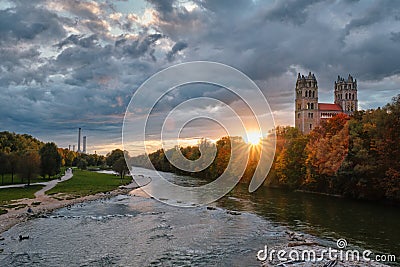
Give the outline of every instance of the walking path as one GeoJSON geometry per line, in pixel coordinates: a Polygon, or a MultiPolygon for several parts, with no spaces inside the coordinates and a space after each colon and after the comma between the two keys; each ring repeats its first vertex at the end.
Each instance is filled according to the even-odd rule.
{"type": "MultiPolygon", "coordinates": [[[[0,186],[0,189],[15,188],[19,188],[27,186],[27,184],[14,184],[10,185],[0,186]]],[[[45,185],[49,182],[38,182],[36,183],[30,183],[30,185],[45,185]]]]}
{"type": "MultiPolygon", "coordinates": [[[[41,192],[41,194],[53,188],[57,183],[68,180],[68,179],[72,178],[73,174],[72,173],[72,169],[67,169],[64,176],[61,177],[61,179],[55,179],[48,182],[42,182],[32,183],[29,185],[47,185],[41,190],[34,194],[36,195],[37,193],[41,192]],[[42,192],[40,191],[45,190],[42,192]]],[[[19,188],[24,187],[27,185],[25,184],[14,184],[10,185],[0,186],[0,189],[13,188],[19,188]]]]}
{"type": "MultiPolygon", "coordinates": [[[[32,215],[36,213],[41,210],[52,209],[60,207],[64,204],[64,201],[60,201],[50,197],[44,193],[51,189],[61,182],[71,179],[73,176],[72,169],[67,169],[64,176],[59,179],[57,179],[47,182],[30,184],[32,185],[37,184],[46,185],[34,194],[35,198],[31,199],[21,199],[12,203],[14,205],[24,205],[33,208],[33,213],[26,213],[26,208],[20,209],[10,209],[7,213],[0,216],[0,233],[18,222],[22,221],[30,217],[27,215],[32,215]],[[33,207],[32,203],[37,203],[38,206],[33,207]]],[[[4,186],[0,187],[0,188],[21,187],[26,186],[23,184],[17,184],[19,185],[8,186],[4,186]]]]}
{"type": "MultiPolygon", "coordinates": [[[[130,185],[122,186],[112,191],[104,193],[100,193],[72,199],[65,199],[61,200],[45,194],[45,192],[51,189],[60,182],[73,178],[72,170],[68,169],[63,177],[58,180],[54,180],[44,183],[39,183],[46,185],[46,186],[34,194],[35,198],[31,199],[21,199],[11,203],[14,205],[24,205],[24,208],[14,209],[9,209],[8,213],[0,215],[0,234],[11,227],[16,224],[41,215],[56,209],[77,203],[103,198],[107,198],[121,194],[129,194],[132,190],[144,185],[150,181],[140,181],[139,185],[133,181],[130,185]],[[31,208],[30,212],[26,209],[31,208]]],[[[19,188],[22,185],[18,185],[19,188]]]]}
{"type": "Polygon", "coordinates": [[[73,176],[72,169],[68,168],[70,169],[67,169],[64,176],[57,180],[57,179],[46,182],[46,186],[41,189],[34,194],[36,198],[42,197],[45,196],[45,192],[53,188],[60,182],[62,182],[71,179],[73,176]]]}

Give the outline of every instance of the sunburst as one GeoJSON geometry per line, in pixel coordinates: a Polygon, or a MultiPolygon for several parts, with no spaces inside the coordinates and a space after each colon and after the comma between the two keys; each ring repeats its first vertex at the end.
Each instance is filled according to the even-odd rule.
{"type": "Polygon", "coordinates": [[[248,141],[246,142],[254,146],[255,145],[259,145],[261,141],[262,136],[261,135],[259,132],[255,131],[251,131],[246,133],[247,134],[247,138],[244,138],[248,141]]]}

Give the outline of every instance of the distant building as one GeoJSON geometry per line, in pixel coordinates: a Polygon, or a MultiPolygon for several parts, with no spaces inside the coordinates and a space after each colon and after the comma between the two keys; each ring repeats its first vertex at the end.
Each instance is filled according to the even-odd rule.
{"type": "Polygon", "coordinates": [[[295,98],[295,127],[301,130],[303,133],[308,134],[313,129],[318,126],[322,120],[330,118],[340,113],[344,113],[349,115],[353,114],[353,112],[358,110],[357,85],[357,80],[355,79],[349,74],[347,80],[339,76],[337,80],[334,84],[334,103],[318,103],[318,83],[315,75],[310,72],[306,77],[299,73],[297,78],[295,90],[296,97],[295,98]]]}
{"type": "Polygon", "coordinates": [[[78,131],[78,148],[77,152],[79,152],[80,154],[81,150],[81,128],[79,128],[78,131]]]}
{"type": "Polygon", "coordinates": [[[83,151],[82,151],[85,155],[86,153],[86,149],[87,141],[87,137],[85,136],[83,136],[83,151]]]}

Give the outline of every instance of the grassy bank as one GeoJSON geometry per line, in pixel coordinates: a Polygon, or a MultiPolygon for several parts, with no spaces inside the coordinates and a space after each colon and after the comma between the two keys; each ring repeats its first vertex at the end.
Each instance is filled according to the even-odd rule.
{"type": "Polygon", "coordinates": [[[43,185],[31,185],[33,186],[18,188],[10,188],[0,189],[0,205],[6,204],[13,200],[28,198],[32,199],[36,197],[34,197],[34,193],[38,191],[42,188],[43,188],[43,185]]]}
{"type": "MultiPolygon", "coordinates": [[[[25,184],[27,183],[27,179],[22,179],[16,174],[15,173],[13,179],[11,174],[5,174],[3,179],[1,175],[0,176],[0,185],[4,185],[21,184],[25,184]]],[[[46,182],[50,181],[54,179],[57,179],[65,174],[66,167],[62,167],[60,173],[50,178],[50,179],[46,177],[46,178],[39,176],[35,178],[30,181],[31,183],[46,182]]]]}
{"type": "Polygon", "coordinates": [[[12,202],[19,199],[28,198],[33,199],[34,197],[34,193],[44,187],[41,185],[34,185],[32,186],[20,188],[12,188],[0,189],[0,215],[8,212],[7,211],[6,209],[13,208],[17,209],[19,208],[23,208],[27,205],[26,204],[22,205],[16,205],[12,204],[12,202]]]}
{"type": "Polygon", "coordinates": [[[111,191],[117,188],[121,185],[129,184],[132,180],[131,177],[126,177],[122,180],[117,176],[112,175],[80,170],[74,170],[73,177],[69,180],[62,182],[58,184],[52,189],[46,192],[46,194],[52,195],[60,193],[71,195],[75,197],[80,197],[94,194],[102,192],[106,192],[111,191]]]}

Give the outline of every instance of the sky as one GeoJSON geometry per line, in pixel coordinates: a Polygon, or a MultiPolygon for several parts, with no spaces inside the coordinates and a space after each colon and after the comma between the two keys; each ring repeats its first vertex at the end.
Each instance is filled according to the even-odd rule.
{"type": "MultiPolygon", "coordinates": [[[[277,125],[294,125],[294,89],[297,73],[308,74],[309,70],[314,73],[319,83],[319,102],[333,102],[333,84],[338,75],[346,77],[350,74],[358,80],[359,109],[376,108],[390,102],[392,97],[400,93],[400,1],[308,0],[269,1],[253,0],[119,0],[90,1],[76,0],[0,0],[0,131],[4,130],[30,134],[44,141],[54,141],[61,147],[77,144],[77,128],[81,126],[88,139],[88,152],[104,154],[121,145],[122,121],[129,102],[137,88],[153,74],[174,64],[200,60],[210,60],[229,65],[243,72],[257,84],[269,102],[277,125]]],[[[235,103],[231,96],[220,88],[204,88],[200,86],[195,90],[178,90],[169,97],[174,100],[165,102],[171,106],[193,96],[216,94],[224,101],[235,103]]],[[[207,135],[207,128],[201,123],[192,123],[199,136],[207,135]]]]}

